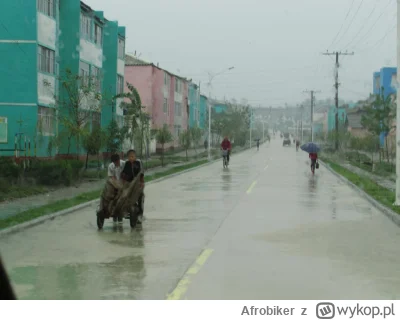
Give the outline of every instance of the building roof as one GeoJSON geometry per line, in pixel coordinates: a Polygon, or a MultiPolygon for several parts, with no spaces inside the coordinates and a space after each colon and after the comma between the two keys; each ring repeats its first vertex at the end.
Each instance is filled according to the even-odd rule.
{"type": "Polygon", "coordinates": [[[126,54],[125,57],[125,66],[135,67],[142,66],[151,66],[163,71],[167,73],[171,76],[178,78],[184,81],[189,82],[189,80],[188,79],[181,76],[179,76],[168,71],[160,67],[159,67],[158,63],[156,66],[155,64],[151,62],[147,62],[136,57],[128,54],[126,54]]]}

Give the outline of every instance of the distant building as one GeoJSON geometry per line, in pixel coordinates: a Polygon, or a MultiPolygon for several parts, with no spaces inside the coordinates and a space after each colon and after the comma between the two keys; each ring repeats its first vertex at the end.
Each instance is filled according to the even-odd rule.
{"type": "MultiPolygon", "coordinates": [[[[153,129],[161,128],[166,123],[174,137],[174,141],[166,146],[167,148],[179,146],[179,134],[188,128],[189,103],[188,98],[188,88],[189,84],[188,80],[184,78],[171,73],[151,63],[140,60],[131,55],[127,55],[125,63],[125,73],[126,81],[136,87],[141,97],[145,112],[150,115],[153,129]]],[[[129,90],[125,84],[125,91],[129,90]]]]}

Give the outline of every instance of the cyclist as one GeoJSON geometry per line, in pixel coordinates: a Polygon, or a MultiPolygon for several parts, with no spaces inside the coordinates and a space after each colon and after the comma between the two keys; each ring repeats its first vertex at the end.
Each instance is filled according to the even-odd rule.
{"type": "Polygon", "coordinates": [[[309,153],[309,157],[311,160],[311,170],[314,175],[315,169],[315,168],[318,157],[317,153],[309,153]]]}
{"type": "Polygon", "coordinates": [[[226,135],[225,137],[221,144],[221,149],[224,150],[228,150],[227,159],[228,165],[230,160],[231,147],[231,143],[226,135]]]}

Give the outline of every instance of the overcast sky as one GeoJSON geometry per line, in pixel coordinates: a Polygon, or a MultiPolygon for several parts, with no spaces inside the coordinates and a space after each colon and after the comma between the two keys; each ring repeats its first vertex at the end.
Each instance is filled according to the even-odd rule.
{"type": "Polygon", "coordinates": [[[202,91],[208,95],[208,73],[217,73],[234,65],[235,69],[215,78],[212,83],[212,96],[240,99],[244,98],[254,105],[277,107],[286,103],[298,103],[306,97],[302,90],[322,90],[316,98],[334,97],[333,78],[334,57],[320,54],[328,50],[354,51],[355,56],[340,56],[341,67],[339,73],[341,85],[340,98],[356,100],[366,97],[372,90],[372,73],[384,66],[396,66],[396,0],[206,0],[85,0],[95,10],[104,11],[107,19],[116,20],[127,29],[127,53],[141,53],[140,58],[159,64],[163,68],[202,83],[202,91]]]}

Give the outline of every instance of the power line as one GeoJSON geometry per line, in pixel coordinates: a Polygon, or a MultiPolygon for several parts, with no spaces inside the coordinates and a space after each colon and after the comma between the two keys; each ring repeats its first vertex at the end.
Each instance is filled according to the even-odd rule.
{"type": "Polygon", "coordinates": [[[356,0],[352,0],[352,2],[347,13],[345,18],[338,32],[334,38],[334,39],[330,45],[329,44],[328,49],[332,46],[339,35],[343,27],[345,22],[346,22],[348,17],[350,13],[352,8],[355,1],[356,0]]]}
{"type": "Polygon", "coordinates": [[[363,52],[368,51],[374,48],[378,45],[382,43],[391,33],[391,32],[395,30],[397,26],[397,23],[391,27],[380,40],[379,40],[373,45],[364,49],[365,50],[358,51],[362,53],[363,52]]]}
{"type": "MultiPolygon", "coordinates": [[[[365,25],[363,24],[362,26],[356,34],[349,43],[345,46],[343,47],[346,48],[357,38],[357,37],[361,32],[364,29],[365,25]]],[[[368,21],[374,12],[378,2],[375,2],[375,4],[372,10],[368,16],[365,20],[365,22],[368,21]]]]}
{"type": "MultiPolygon", "coordinates": [[[[356,47],[360,42],[365,40],[378,22],[379,22],[380,19],[385,13],[386,8],[393,2],[390,0],[389,1],[386,6],[383,12],[378,17],[375,21],[371,27],[364,36],[365,37],[362,37],[352,45],[352,48],[356,47]]],[[[396,18],[396,15],[395,16],[396,18]]]]}
{"type": "Polygon", "coordinates": [[[364,1],[365,0],[362,0],[359,5],[356,12],[353,17],[349,25],[345,31],[342,35],[338,42],[340,42],[346,34],[347,32],[350,28],[355,20],[355,18],[357,15],[364,1]]]}

